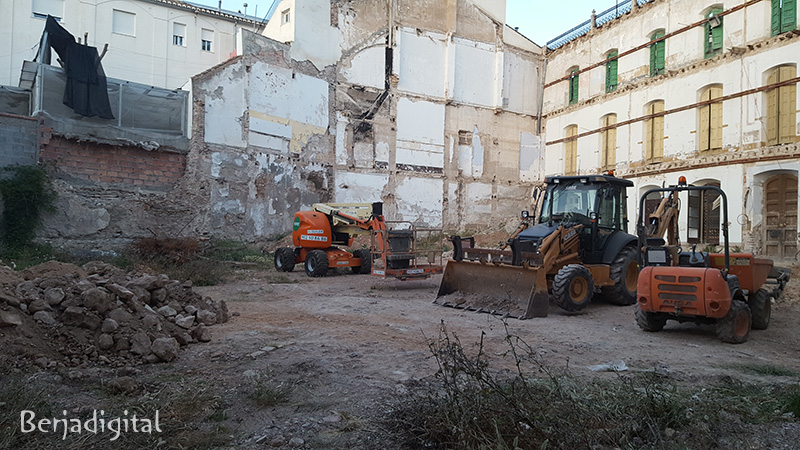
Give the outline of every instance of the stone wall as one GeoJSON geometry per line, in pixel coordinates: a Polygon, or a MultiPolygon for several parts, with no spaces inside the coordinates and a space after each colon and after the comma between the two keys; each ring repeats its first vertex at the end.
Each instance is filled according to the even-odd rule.
{"type": "Polygon", "coordinates": [[[39,151],[39,125],[37,120],[33,118],[0,113],[0,167],[19,165],[36,165],[39,151]]]}

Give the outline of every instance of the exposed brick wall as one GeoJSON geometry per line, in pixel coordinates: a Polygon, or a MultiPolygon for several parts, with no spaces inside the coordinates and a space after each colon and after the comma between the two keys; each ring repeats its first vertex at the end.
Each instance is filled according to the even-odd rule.
{"type": "Polygon", "coordinates": [[[39,146],[39,124],[37,120],[32,118],[0,113],[0,167],[16,165],[36,165],[39,146]]]}
{"type": "Polygon", "coordinates": [[[89,142],[82,142],[53,135],[42,147],[40,159],[45,166],[54,168],[59,172],[83,179],[95,182],[123,184],[146,187],[170,187],[184,175],[186,163],[186,155],[177,153],[156,150],[150,151],[138,147],[130,146],[123,147],[89,142]]]}

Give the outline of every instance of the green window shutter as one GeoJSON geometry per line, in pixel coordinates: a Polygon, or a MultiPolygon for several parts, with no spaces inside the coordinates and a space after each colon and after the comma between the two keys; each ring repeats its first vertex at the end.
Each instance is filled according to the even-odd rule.
{"type": "Polygon", "coordinates": [[[656,62],[657,48],[656,44],[651,44],[650,47],[650,75],[651,77],[656,75],[657,73],[656,62]]]}
{"type": "Polygon", "coordinates": [[[711,46],[709,42],[709,38],[710,26],[707,21],[704,25],[703,43],[704,47],[704,54],[705,58],[709,57],[711,53],[711,46]]]}
{"type": "Polygon", "coordinates": [[[782,18],[781,0],[772,0],[771,7],[771,35],[776,36],[782,32],[781,28],[782,18]]]}
{"type": "Polygon", "coordinates": [[[569,104],[575,104],[578,99],[578,94],[579,76],[577,73],[573,72],[570,79],[569,84],[569,104]]]}
{"type": "Polygon", "coordinates": [[[663,73],[665,68],[665,41],[661,41],[656,44],[656,67],[659,73],[663,73]]]}
{"type": "MultiPolygon", "coordinates": [[[[712,29],[712,50],[716,51],[722,49],[723,45],[723,25],[721,22],[720,25],[712,29]]],[[[718,19],[722,22],[722,18],[718,19]]]]}
{"type": "MultiPolygon", "coordinates": [[[[614,90],[617,84],[618,72],[617,68],[618,60],[614,59],[607,63],[606,68],[606,92],[610,92],[614,90]]],[[[616,52],[612,52],[608,54],[608,58],[614,58],[619,54],[616,52]]]]}
{"type": "Polygon", "coordinates": [[[796,0],[783,0],[783,5],[781,10],[780,29],[780,33],[794,30],[796,27],[796,0]]]}
{"type": "MultiPolygon", "coordinates": [[[[654,76],[664,72],[665,45],[665,41],[663,41],[651,44],[650,49],[650,76],[654,76]]],[[[655,40],[664,36],[664,32],[657,32],[652,35],[651,40],[655,40]]]]}

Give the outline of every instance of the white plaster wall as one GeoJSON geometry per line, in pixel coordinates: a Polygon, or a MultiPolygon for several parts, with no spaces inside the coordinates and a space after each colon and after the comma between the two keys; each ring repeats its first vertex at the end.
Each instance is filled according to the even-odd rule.
{"type": "Polygon", "coordinates": [[[397,135],[396,162],[400,164],[407,164],[419,166],[444,167],[444,139],[445,105],[424,101],[416,101],[406,98],[400,98],[397,105],[397,135]]]}
{"type": "Polygon", "coordinates": [[[519,171],[520,180],[526,182],[537,181],[543,178],[545,154],[545,148],[544,143],[537,135],[530,133],[522,132],[520,138],[519,171]]]}
{"type": "MultiPolygon", "coordinates": [[[[140,0],[65,0],[63,18],[60,24],[78,39],[88,32],[88,43],[102,51],[103,45],[109,43],[108,51],[102,61],[105,74],[109,77],[173,89],[183,86],[192,76],[228,59],[236,51],[234,36],[242,21],[232,16],[207,16],[163,3],[157,3],[140,0]],[[112,12],[114,8],[135,14],[135,36],[112,33],[112,12]],[[173,22],[186,25],[185,47],[173,45],[173,22]],[[200,34],[202,28],[214,30],[214,38],[211,52],[201,50],[200,34]]],[[[23,60],[34,60],[38,42],[44,30],[45,20],[33,17],[31,0],[3,0],[3,13],[0,17],[0,85],[18,85],[23,60]]],[[[54,52],[52,64],[57,65],[54,52]]],[[[253,24],[248,23],[247,28],[252,30],[253,24]]]]}
{"type": "Polygon", "coordinates": [[[474,41],[469,41],[464,39],[454,38],[452,43],[455,47],[455,67],[454,76],[453,99],[459,102],[491,108],[497,106],[495,100],[496,92],[495,87],[500,76],[496,71],[498,53],[494,45],[485,44],[474,41]]]}
{"type": "Polygon", "coordinates": [[[492,204],[493,188],[491,184],[487,183],[482,183],[473,181],[466,186],[465,200],[464,205],[465,215],[468,219],[468,223],[492,223],[492,204]]]}
{"type": "Polygon", "coordinates": [[[504,44],[513,46],[521,49],[539,54],[543,54],[543,48],[538,45],[520,33],[509,26],[505,24],[503,32],[503,40],[504,44]]]}
{"type": "Polygon", "coordinates": [[[506,22],[506,1],[490,0],[468,0],[498,23],[503,24],[506,22]]]}
{"type": "Polygon", "coordinates": [[[431,227],[442,227],[442,214],[444,187],[444,181],[440,179],[413,177],[406,177],[398,181],[395,195],[398,217],[417,224],[421,224],[431,227]]]}
{"type": "Polygon", "coordinates": [[[502,104],[506,110],[522,114],[537,115],[539,106],[539,96],[542,82],[540,70],[541,64],[538,60],[534,60],[528,55],[524,57],[511,51],[505,51],[503,60],[504,64],[502,104]]]}
{"type": "Polygon", "coordinates": [[[207,95],[205,103],[204,126],[205,134],[203,140],[207,143],[225,145],[241,148],[246,147],[243,125],[244,116],[247,109],[245,86],[241,79],[233,76],[234,68],[228,68],[217,73],[204,86],[218,86],[212,95],[207,95]]]}
{"type": "Polygon", "coordinates": [[[285,43],[293,42],[295,37],[295,25],[296,21],[295,14],[295,0],[281,0],[272,17],[267,23],[261,34],[277,41],[285,43]],[[281,19],[282,13],[288,9],[292,17],[290,21],[284,24],[281,19]]]}
{"type": "Polygon", "coordinates": [[[295,32],[291,53],[292,58],[299,61],[309,60],[320,70],[327,66],[336,64],[341,56],[341,50],[340,43],[341,39],[339,31],[330,25],[330,0],[305,0],[295,3],[293,10],[295,18],[295,32]]]}
{"type": "Polygon", "coordinates": [[[347,82],[352,84],[371,87],[378,89],[384,87],[385,83],[385,46],[381,45],[367,48],[361,50],[355,55],[348,60],[348,64],[341,66],[339,73],[347,82]]]}
{"type": "Polygon", "coordinates": [[[404,28],[399,31],[396,36],[397,43],[396,47],[394,72],[399,76],[398,90],[406,92],[438,98],[445,98],[446,50],[446,37],[438,33],[422,31],[418,35],[417,30],[404,28]]]}
{"type": "Polygon", "coordinates": [[[335,185],[335,201],[342,203],[369,203],[383,201],[383,192],[389,180],[388,174],[381,174],[359,173],[343,171],[337,171],[335,185]]]}

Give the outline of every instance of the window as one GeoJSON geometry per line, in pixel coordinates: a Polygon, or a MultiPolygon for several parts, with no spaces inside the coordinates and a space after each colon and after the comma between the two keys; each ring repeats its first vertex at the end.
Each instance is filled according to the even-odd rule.
{"type": "Polygon", "coordinates": [[[577,175],[577,125],[571,125],[566,128],[566,138],[568,139],[565,143],[565,154],[564,159],[565,163],[565,167],[564,171],[565,175],[577,175]]]}
{"type": "Polygon", "coordinates": [[[129,12],[118,10],[112,10],[112,32],[126,35],[135,36],[135,14],[129,12]]]}
{"type": "Polygon", "coordinates": [[[291,13],[290,9],[287,9],[281,12],[281,24],[288,24],[291,20],[291,13]]]}
{"type": "MultiPolygon", "coordinates": [[[[645,120],[645,162],[650,163],[655,163],[659,162],[663,159],[664,139],[664,115],[654,117],[650,117],[645,120]]],[[[660,100],[650,103],[646,108],[646,115],[649,116],[664,112],[664,100],[660,100]]]]}
{"type": "MultiPolygon", "coordinates": [[[[776,145],[796,142],[796,84],[790,84],[766,91],[767,102],[767,121],[766,128],[768,145],[776,145]]],[[[797,71],[795,66],[781,66],[770,71],[766,84],[770,85],[795,78],[797,71]]]]}
{"type": "Polygon", "coordinates": [[[613,170],[616,165],[616,153],[617,139],[616,132],[617,114],[608,114],[602,118],[602,127],[612,127],[601,132],[601,144],[602,148],[600,166],[604,170],[613,170]]]}
{"type": "Polygon", "coordinates": [[[173,23],[173,45],[181,46],[185,46],[186,25],[182,24],[175,22],[177,23],[173,23]]]}
{"type": "Polygon", "coordinates": [[[578,99],[579,77],[579,69],[576,67],[570,70],[569,81],[569,88],[568,99],[570,105],[577,103],[578,99]]]}
{"type": "Polygon", "coordinates": [[[44,19],[49,15],[53,16],[58,21],[62,20],[64,9],[64,0],[32,0],[32,13],[34,17],[44,19]]]}
{"type": "Polygon", "coordinates": [[[796,27],[796,0],[772,0],[771,13],[771,35],[774,36],[785,32],[794,30],[796,27]]]}
{"type": "Polygon", "coordinates": [[[711,58],[721,53],[723,44],[723,18],[717,15],[722,12],[722,8],[718,7],[714,7],[709,10],[709,12],[704,16],[709,19],[704,25],[704,58],[711,58]]]}
{"type": "MultiPolygon", "coordinates": [[[[693,244],[701,244],[719,245],[721,200],[719,193],[715,191],[707,190],[709,191],[688,191],[688,198],[687,225],[687,242],[693,244]]],[[[707,184],[719,187],[719,183],[714,182],[707,184]]]]}
{"type": "MultiPolygon", "coordinates": [[[[664,73],[665,69],[665,39],[650,45],[650,77],[664,73]]],[[[651,42],[664,36],[664,31],[656,31],[651,36],[651,42]]]]}
{"type": "MultiPolygon", "coordinates": [[[[716,102],[698,108],[699,116],[699,149],[701,153],[720,150],[722,149],[722,102],[716,102]]],[[[718,98],[722,96],[722,86],[711,86],[702,91],[700,98],[701,102],[709,101],[718,98]]]]}
{"type": "Polygon", "coordinates": [[[606,92],[611,92],[615,90],[617,86],[618,82],[618,61],[616,58],[619,53],[615,50],[608,52],[606,59],[614,58],[606,63],[606,92]]]}
{"type": "Polygon", "coordinates": [[[212,46],[214,31],[206,29],[201,29],[201,42],[202,50],[210,52],[212,51],[212,46]]]}

